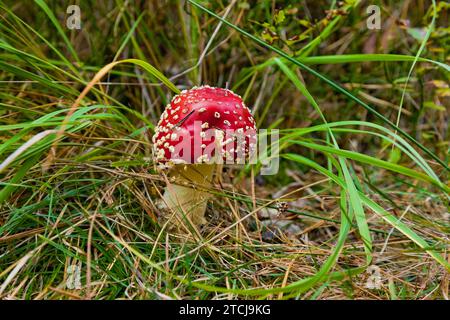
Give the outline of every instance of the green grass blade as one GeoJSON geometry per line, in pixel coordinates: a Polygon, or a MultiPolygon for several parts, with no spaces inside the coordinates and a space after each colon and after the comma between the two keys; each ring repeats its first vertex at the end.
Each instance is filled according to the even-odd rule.
{"type": "MultiPolygon", "coordinates": [[[[351,176],[345,158],[339,155],[338,159],[347,185],[345,189],[349,198],[351,205],[348,211],[354,212],[356,221],[357,221],[359,232],[364,244],[364,249],[366,253],[367,263],[368,265],[372,259],[372,241],[367,221],[365,216],[363,207],[357,193],[357,189],[351,176]]],[[[292,71],[279,59],[274,59],[280,68],[306,98],[316,110],[326,124],[327,123],[326,119],[317,103],[304,85],[292,71]]],[[[328,133],[332,140],[335,149],[340,150],[337,142],[331,130],[329,128],[328,133]]]]}

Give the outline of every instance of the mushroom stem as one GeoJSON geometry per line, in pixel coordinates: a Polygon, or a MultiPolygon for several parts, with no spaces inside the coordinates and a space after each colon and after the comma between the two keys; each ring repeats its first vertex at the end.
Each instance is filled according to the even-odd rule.
{"type": "Polygon", "coordinates": [[[205,164],[183,165],[179,164],[172,167],[169,173],[170,178],[175,178],[175,183],[166,186],[163,197],[164,207],[168,208],[170,213],[174,212],[176,214],[172,224],[176,229],[180,230],[181,225],[187,223],[186,218],[192,222],[196,226],[203,225],[206,221],[204,216],[206,209],[207,201],[212,195],[204,190],[211,186],[213,175],[217,165],[215,164],[205,164]],[[187,217],[184,218],[185,213],[187,217]]]}

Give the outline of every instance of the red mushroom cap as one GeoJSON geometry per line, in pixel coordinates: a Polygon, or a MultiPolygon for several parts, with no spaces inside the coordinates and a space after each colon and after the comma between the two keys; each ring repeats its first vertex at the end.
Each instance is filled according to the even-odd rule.
{"type": "Polygon", "coordinates": [[[250,111],[245,105],[240,96],[227,89],[202,86],[183,91],[172,99],[161,116],[152,139],[154,146],[155,161],[160,164],[195,163],[208,163],[222,160],[228,163],[241,163],[254,152],[256,145],[256,132],[255,121],[250,111]],[[219,156],[215,155],[220,152],[219,156]]]}

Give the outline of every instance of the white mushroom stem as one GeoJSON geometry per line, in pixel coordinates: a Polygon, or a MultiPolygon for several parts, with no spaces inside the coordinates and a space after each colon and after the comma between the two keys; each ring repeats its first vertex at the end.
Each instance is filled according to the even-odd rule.
{"type": "Polygon", "coordinates": [[[174,213],[175,215],[171,222],[174,227],[181,230],[180,226],[188,224],[188,219],[193,225],[198,226],[205,223],[205,213],[208,199],[212,196],[206,190],[211,186],[214,173],[217,166],[216,164],[188,164],[190,165],[177,164],[171,168],[169,174],[170,178],[175,178],[174,182],[166,186],[163,197],[163,206],[169,209],[169,214],[174,213]]]}

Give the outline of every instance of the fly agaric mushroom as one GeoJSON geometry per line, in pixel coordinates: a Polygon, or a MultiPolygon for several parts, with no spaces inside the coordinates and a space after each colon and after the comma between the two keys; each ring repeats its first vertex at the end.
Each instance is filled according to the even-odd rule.
{"type": "MultiPolygon", "coordinates": [[[[152,139],[154,148],[155,161],[159,170],[166,170],[170,180],[175,183],[168,184],[164,192],[161,207],[185,216],[191,222],[197,226],[205,223],[205,215],[207,201],[210,195],[206,190],[211,186],[215,172],[221,174],[221,165],[226,164],[242,164],[255,153],[256,143],[256,131],[255,122],[250,111],[243,102],[240,96],[227,89],[202,86],[183,91],[172,99],[161,116],[152,139]]],[[[175,221],[174,226],[179,228],[184,218],[175,221]]]]}

